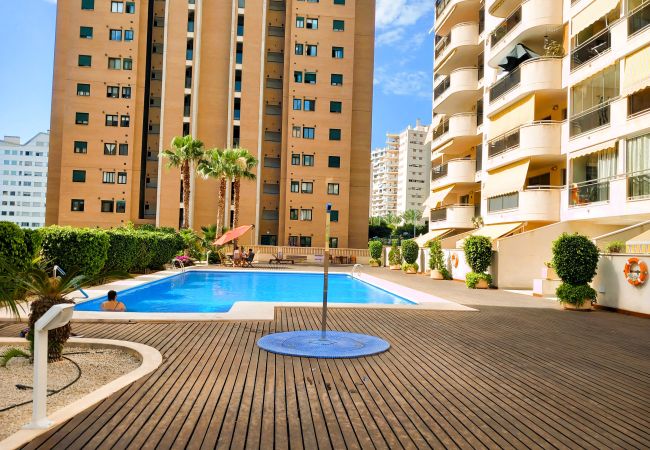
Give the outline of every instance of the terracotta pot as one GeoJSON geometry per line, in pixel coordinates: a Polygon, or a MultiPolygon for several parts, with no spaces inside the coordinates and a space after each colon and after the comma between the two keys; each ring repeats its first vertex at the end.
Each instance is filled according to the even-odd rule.
{"type": "Polygon", "coordinates": [[[439,280],[443,280],[444,278],[442,274],[439,270],[435,269],[432,269],[430,273],[430,278],[432,279],[439,280]]]}
{"type": "Polygon", "coordinates": [[[586,299],[585,300],[581,306],[577,306],[573,304],[567,303],[562,303],[563,307],[565,310],[574,311],[591,311],[592,309],[591,299],[586,299]]]}
{"type": "Polygon", "coordinates": [[[475,289],[488,289],[489,287],[489,286],[488,282],[484,279],[479,279],[475,287],[475,289]]]}
{"type": "Polygon", "coordinates": [[[417,274],[417,270],[413,268],[408,268],[407,270],[406,268],[406,273],[409,274],[417,274]]]}
{"type": "Polygon", "coordinates": [[[390,265],[390,270],[401,270],[401,265],[390,265]]]}

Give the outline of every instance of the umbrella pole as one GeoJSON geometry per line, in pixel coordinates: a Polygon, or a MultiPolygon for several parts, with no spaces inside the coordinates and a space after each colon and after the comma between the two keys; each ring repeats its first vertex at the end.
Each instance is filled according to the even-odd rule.
{"type": "Polygon", "coordinates": [[[323,266],[324,268],[323,301],[321,331],[321,340],[326,340],[327,309],[328,299],[328,281],[329,259],[329,246],[330,224],[331,203],[328,202],[326,212],[325,237],[325,245],[323,266]]]}

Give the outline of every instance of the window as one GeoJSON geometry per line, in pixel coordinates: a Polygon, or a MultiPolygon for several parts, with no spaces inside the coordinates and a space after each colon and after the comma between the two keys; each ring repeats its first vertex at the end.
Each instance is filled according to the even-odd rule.
{"type": "Polygon", "coordinates": [[[315,133],[315,128],[311,127],[303,127],[303,132],[302,137],[305,139],[314,139],[315,133]]]}
{"type": "Polygon", "coordinates": [[[299,71],[294,71],[294,81],[297,83],[302,83],[303,81],[303,73],[299,71]]]}
{"type": "Polygon", "coordinates": [[[339,218],[339,211],[337,210],[331,210],[330,215],[330,221],[333,222],[338,222],[339,218]]]}
{"type": "Polygon", "coordinates": [[[295,54],[298,55],[303,55],[304,51],[304,45],[299,43],[295,44],[295,54]]]}
{"type": "Polygon", "coordinates": [[[125,172],[118,172],[117,177],[117,184],[126,184],[127,182],[127,173],[125,172]]]}
{"type": "Polygon", "coordinates": [[[77,112],[75,118],[75,123],[77,124],[84,125],[88,125],[89,121],[89,113],[79,112],[77,112]]]}
{"type": "Polygon", "coordinates": [[[104,143],[104,154],[107,155],[116,155],[116,149],[117,145],[114,143],[104,143]]]}
{"type": "Polygon", "coordinates": [[[115,172],[103,172],[103,179],[102,177],[103,183],[115,183],[115,172]]]}
{"type": "Polygon", "coordinates": [[[307,111],[315,111],[316,100],[305,99],[304,102],[304,110],[307,111]]]}
{"type": "Polygon", "coordinates": [[[77,95],[80,96],[89,96],[90,94],[90,86],[91,85],[87,84],[78,83],[77,86],[77,95]]]}
{"type": "Polygon", "coordinates": [[[344,21],[342,20],[333,20],[333,31],[344,31],[345,26],[344,25],[344,21]]]}
{"type": "Polygon", "coordinates": [[[93,35],[93,27],[84,26],[80,26],[80,38],[88,39],[92,39],[93,35]]]}
{"type": "Polygon", "coordinates": [[[124,58],[123,61],[123,70],[132,70],[132,59],[130,58],[124,58]]]}
{"type": "Polygon", "coordinates": [[[333,168],[340,168],[340,157],[338,156],[329,156],[328,159],[328,167],[333,168]]]}
{"type": "Polygon", "coordinates": [[[123,2],[119,1],[111,1],[111,12],[116,13],[122,13],[123,11],[124,6],[123,2]]]}
{"type": "Polygon", "coordinates": [[[128,115],[122,115],[120,118],[120,126],[123,127],[129,127],[130,125],[130,116],[128,115]]]}
{"type": "Polygon", "coordinates": [[[329,132],[329,140],[338,141],[342,140],[341,139],[341,130],[339,129],[330,129],[329,132]]]}
{"type": "Polygon", "coordinates": [[[344,51],[343,47],[332,47],[332,57],[336,59],[342,59],[344,56],[344,51]]]}
{"type": "Polygon", "coordinates": [[[514,209],[518,208],[519,192],[514,193],[500,196],[496,197],[488,198],[488,212],[492,212],[510,209],[514,209]]]}
{"type": "Polygon", "coordinates": [[[301,110],[302,108],[302,100],[300,99],[295,99],[294,97],[293,102],[293,110],[301,110]]]}
{"type": "Polygon", "coordinates": [[[300,236],[300,246],[303,247],[311,247],[311,237],[309,236],[300,236]]]}
{"type": "Polygon", "coordinates": [[[118,200],[120,201],[116,201],[116,213],[125,213],[126,207],[126,202],[122,200],[118,200]]]}
{"type": "Polygon", "coordinates": [[[332,248],[338,248],[338,238],[336,237],[330,237],[329,240],[329,247],[332,248]]]}
{"type": "Polygon", "coordinates": [[[117,127],[118,125],[118,115],[106,115],[105,118],[105,125],[108,126],[117,127]]]}
{"type": "Polygon", "coordinates": [[[71,202],[71,211],[81,212],[84,211],[84,200],[80,199],[72,199],[71,202]]]}
{"type": "Polygon", "coordinates": [[[314,155],[303,155],[303,165],[306,166],[314,166],[314,155]]]}
{"type": "Polygon", "coordinates": [[[341,74],[331,74],[331,85],[334,86],[341,86],[343,83],[343,75],[341,74]]]}
{"type": "Polygon", "coordinates": [[[304,193],[309,193],[309,194],[313,193],[313,182],[302,182],[301,185],[301,192],[304,193]]]}
{"type": "Polygon", "coordinates": [[[296,19],[296,28],[304,28],[305,21],[304,17],[297,16],[296,19]]]}
{"type": "Polygon", "coordinates": [[[129,86],[124,86],[126,87],[122,87],[122,98],[129,99],[131,98],[131,87],[129,86]]]}
{"type": "Polygon", "coordinates": [[[74,153],[83,154],[87,153],[87,142],[83,141],[74,141],[74,153]]]}
{"type": "Polygon", "coordinates": [[[330,195],[339,195],[339,184],[337,183],[328,183],[327,193],[330,195]]]}
{"type": "Polygon", "coordinates": [[[125,12],[129,14],[134,14],[135,12],[135,2],[126,2],[125,7],[126,5],[125,12]]]}
{"type": "Polygon", "coordinates": [[[298,193],[299,191],[300,183],[297,181],[291,181],[290,187],[290,191],[293,193],[298,193]]]}
{"type": "Polygon", "coordinates": [[[543,174],[531,177],[528,180],[528,187],[535,186],[550,186],[551,184],[550,172],[548,172],[543,174]]]}
{"type": "Polygon", "coordinates": [[[312,210],[310,209],[301,209],[300,212],[300,220],[303,221],[311,221],[312,219],[312,210]]]}
{"type": "Polygon", "coordinates": [[[102,200],[101,203],[101,212],[106,213],[112,213],[114,209],[114,202],[111,200],[102,200]]]}
{"type": "Polygon", "coordinates": [[[290,209],[290,220],[298,220],[299,210],[297,209],[290,209]]]}
{"type": "Polygon", "coordinates": [[[124,33],[124,40],[127,41],[132,41],[134,38],[134,31],[132,30],[125,30],[124,33]]]}
{"type": "Polygon", "coordinates": [[[81,0],[81,9],[84,10],[94,10],[94,0],[81,0]]]}
{"type": "Polygon", "coordinates": [[[297,247],[298,245],[298,236],[289,236],[288,239],[288,245],[291,246],[297,247]]]}
{"type": "Polygon", "coordinates": [[[300,165],[301,158],[299,154],[292,154],[292,156],[291,161],[292,165],[300,165]]]}
{"type": "Polygon", "coordinates": [[[309,56],[317,56],[317,45],[309,44],[307,44],[306,49],[306,55],[309,56]]]}
{"type": "Polygon", "coordinates": [[[316,77],[316,73],[310,72],[305,72],[304,77],[304,82],[308,84],[315,84],[317,79],[316,77]]]}
{"type": "Polygon", "coordinates": [[[118,41],[122,41],[122,30],[114,29],[110,29],[109,32],[109,40],[118,41]]]}
{"type": "Polygon", "coordinates": [[[333,0],[333,3],[336,5],[345,5],[345,0],[333,0]]]}
{"type": "Polygon", "coordinates": [[[336,101],[330,101],[330,112],[335,113],[341,113],[342,111],[342,102],[336,101]]]}
{"type": "Polygon", "coordinates": [[[108,60],[108,68],[114,70],[120,70],[121,68],[121,59],[119,58],[115,58],[109,57],[108,60]]]}
{"type": "Polygon", "coordinates": [[[308,18],[307,17],[306,24],[306,28],[309,29],[318,29],[318,19],[308,18]]]}
{"type": "Polygon", "coordinates": [[[78,66],[81,67],[91,67],[92,61],[92,57],[89,55],[79,55],[78,58],[78,66]]]}
{"type": "Polygon", "coordinates": [[[119,146],[119,154],[120,156],[124,156],[128,155],[128,144],[124,143],[120,143],[119,146]]]}
{"type": "Polygon", "coordinates": [[[86,171],[84,170],[73,170],[72,173],[72,181],[75,182],[80,182],[82,183],[86,181],[86,171]]]}
{"type": "Polygon", "coordinates": [[[119,98],[119,87],[117,86],[107,86],[107,97],[110,98],[119,98]]]}

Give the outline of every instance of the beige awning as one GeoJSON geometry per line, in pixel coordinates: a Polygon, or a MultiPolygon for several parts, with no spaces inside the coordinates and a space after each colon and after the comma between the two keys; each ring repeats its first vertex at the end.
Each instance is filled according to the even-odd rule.
{"type": "Polygon", "coordinates": [[[577,34],[596,21],[607,14],[619,5],[620,0],[598,0],[593,2],[577,14],[572,21],[572,28],[571,32],[572,36],[577,34]]]}
{"type": "Polygon", "coordinates": [[[622,95],[630,95],[640,90],[650,86],[650,45],[625,58],[625,64],[624,77],[622,91],[622,95]]]}
{"type": "Polygon", "coordinates": [[[449,194],[455,185],[452,185],[432,192],[428,199],[425,201],[424,206],[430,209],[434,209],[438,207],[438,205],[444,201],[444,200],[449,194]]]}
{"type": "Polygon", "coordinates": [[[489,237],[493,241],[510,234],[522,226],[523,222],[517,222],[513,223],[508,223],[488,225],[482,227],[472,232],[456,243],[456,248],[462,248],[465,240],[469,236],[484,236],[489,237]]]}
{"type": "Polygon", "coordinates": [[[522,125],[533,121],[535,112],[535,95],[533,94],[523,99],[501,112],[492,117],[489,124],[489,140],[496,138],[522,125]]]}
{"type": "Polygon", "coordinates": [[[429,242],[446,234],[451,230],[449,229],[442,229],[438,230],[434,230],[427,233],[416,238],[415,239],[416,242],[421,248],[426,247],[429,242]]]}
{"type": "Polygon", "coordinates": [[[530,160],[528,159],[512,164],[508,165],[488,173],[487,179],[482,194],[483,198],[488,198],[519,191],[524,188],[530,160]]]}
{"type": "Polygon", "coordinates": [[[599,151],[616,147],[617,140],[613,139],[608,141],[602,142],[580,150],[570,153],[569,158],[573,159],[585,156],[599,151]]]}

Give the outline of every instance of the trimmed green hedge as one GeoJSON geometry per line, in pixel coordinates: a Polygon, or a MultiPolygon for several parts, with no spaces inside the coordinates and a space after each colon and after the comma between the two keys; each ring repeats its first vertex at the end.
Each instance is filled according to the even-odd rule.
{"type": "Polygon", "coordinates": [[[563,282],[568,283],[575,286],[589,283],[595,277],[599,258],[599,252],[597,247],[590,239],[583,235],[563,233],[557,240],[553,242],[553,266],[563,282]]]}
{"type": "Polygon", "coordinates": [[[147,269],[159,269],[169,262],[180,252],[184,249],[184,241],[182,236],[176,233],[172,234],[167,232],[149,231],[145,229],[119,228],[107,231],[110,239],[110,245],[109,256],[105,268],[109,270],[117,270],[129,272],[141,272],[147,269]]]}
{"type": "Polygon", "coordinates": [[[556,290],[557,297],[564,303],[568,303],[578,307],[582,306],[585,301],[594,301],[597,297],[596,291],[587,284],[573,285],[563,282],[556,290]]]}
{"type": "Polygon", "coordinates": [[[417,243],[413,240],[406,240],[402,242],[402,252],[403,258],[406,264],[413,265],[417,261],[419,254],[419,247],[417,243]]]}
{"type": "MultiPolygon", "coordinates": [[[[77,270],[89,276],[95,275],[101,272],[107,260],[110,243],[109,235],[106,231],[97,229],[50,226],[39,230],[42,238],[42,251],[46,261],[60,266],[66,271],[77,270]]],[[[119,257],[117,254],[111,257],[119,257]]]]}
{"type": "Polygon", "coordinates": [[[401,252],[396,240],[392,241],[391,249],[389,252],[388,258],[390,266],[391,265],[401,265],[402,261],[402,257],[401,252]]]}
{"type": "Polygon", "coordinates": [[[492,249],[491,239],[486,236],[470,236],[465,239],[463,247],[467,263],[475,273],[482,273],[486,272],[491,263],[492,249]]]}
{"type": "Polygon", "coordinates": [[[0,222],[0,256],[6,264],[12,267],[22,268],[30,258],[30,250],[25,242],[25,235],[24,230],[14,223],[6,222],[0,222]]]}
{"type": "Polygon", "coordinates": [[[383,249],[383,245],[381,241],[375,240],[369,242],[369,250],[371,258],[375,260],[380,260],[382,253],[383,249]]]}

